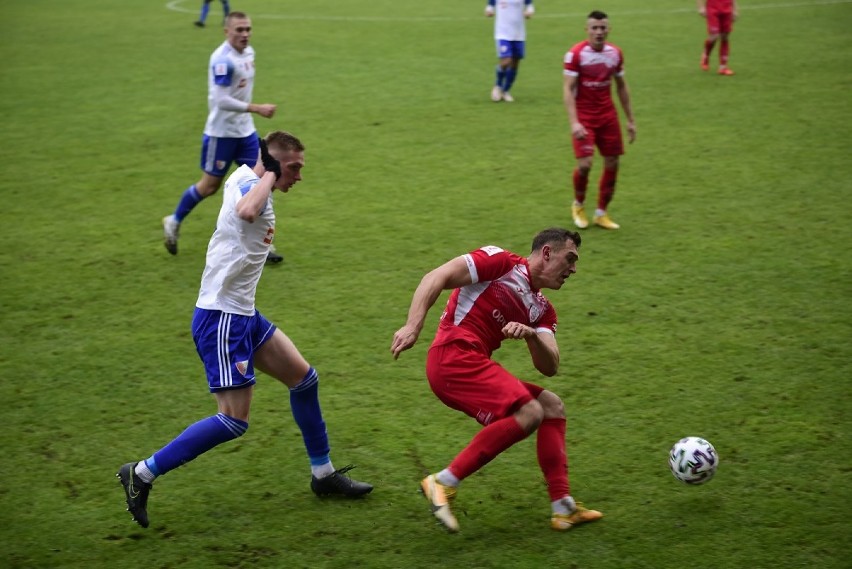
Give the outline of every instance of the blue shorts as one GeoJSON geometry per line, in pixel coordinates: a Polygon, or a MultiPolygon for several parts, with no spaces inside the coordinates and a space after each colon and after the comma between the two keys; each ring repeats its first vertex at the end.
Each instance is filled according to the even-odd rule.
{"type": "Polygon", "coordinates": [[[252,167],[257,163],[259,152],[259,139],[257,133],[243,138],[220,138],[203,135],[201,154],[201,169],[208,174],[219,177],[224,177],[228,171],[232,163],[236,162],[238,166],[245,165],[252,167]]]}
{"type": "Polygon", "coordinates": [[[496,43],[498,58],[506,58],[523,59],[525,51],[525,41],[497,40],[496,43]]]}
{"type": "Polygon", "coordinates": [[[201,309],[196,307],[192,322],[192,333],[198,353],[205,367],[210,392],[246,387],[256,383],[253,362],[253,356],[256,350],[271,337],[276,327],[256,311],[254,317],[227,313],[221,311],[201,309]]]}

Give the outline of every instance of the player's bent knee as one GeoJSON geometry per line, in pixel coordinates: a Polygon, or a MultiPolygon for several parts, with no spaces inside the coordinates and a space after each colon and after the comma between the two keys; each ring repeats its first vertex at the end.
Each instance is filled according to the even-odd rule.
{"type": "Polygon", "coordinates": [[[544,414],[544,418],[548,419],[555,418],[565,418],[565,413],[564,404],[559,396],[552,392],[545,390],[539,395],[538,400],[542,407],[544,414]]]}

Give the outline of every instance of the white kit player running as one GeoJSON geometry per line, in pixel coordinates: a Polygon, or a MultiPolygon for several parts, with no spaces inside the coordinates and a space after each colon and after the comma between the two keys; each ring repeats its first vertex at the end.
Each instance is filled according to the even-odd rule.
{"type": "Polygon", "coordinates": [[[304,161],[304,147],[297,137],[285,132],[275,130],[259,142],[260,156],[253,168],[243,164],[228,178],[216,229],[210,241],[198,299],[192,322],[192,335],[206,372],[209,390],[216,398],[218,412],[191,425],[165,446],[146,459],[124,464],[117,474],[124,489],[127,506],[134,520],[143,527],[149,527],[147,500],[155,478],[183,465],[219,445],[242,436],[247,432],[256,368],[288,387],[292,415],[301,432],[311,467],[311,489],[318,496],[337,495],[353,499],[368,494],[374,487],[344,475],[352,466],[335,469],[330,458],[330,446],[318,394],[318,373],[304,358],[289,337],[255,309],[255,294],[275,228],[272,194],[276,188],[285,193],[300,180],[304,161]]]}
{"type": "Polygon", "coordinates": [[[489,0],[484,13],[488,17],[495,17],[495,25],[494,36],[499,60],[496,70],[496,81],[491,93],[491,100],[495,102],[503,101],[508,102],[514,102],[510,90],[517,76],[520,60],[524,58],[526,38],[525,19],[531,18],[535,11],[532,0],[489,0]]]}
{"type": "MultiPolygon", "coordinates": [[[[244,12],[230,12],[226,19],[225,35],[226,39],[211,55],[208,68],[208,117],[205,125],[201,153],[202,178],[184,191],[173,213],[163,218],[164,244],[169,253],[176,256],[180,225],[186,216],[204,199],[217,192],[232,164],[254,166],[258,153],[258,137],[252,117],[252,112],[269,119],[275,114],[276,104],[255,104],[251,102],[255,75],[255,51],[249,44],[252,30],[250,18],[244,12]]],[[[284,259],[271,248],[267,262],[279,262],[284,259]]]]}

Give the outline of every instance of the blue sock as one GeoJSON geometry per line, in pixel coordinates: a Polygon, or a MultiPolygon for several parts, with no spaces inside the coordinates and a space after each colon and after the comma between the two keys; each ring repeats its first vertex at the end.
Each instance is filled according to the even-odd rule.
{"type": "Polygon", "coordinates": [[[204,0],[202,5],[199,20],[200,22],[204,23],[207,17],[209,10],[209,1],[204,0]]]}
{"type": "Polygon", "coordinates": [[[517,68],[507,68],[505,72],[504,79],[504,83],[502,87],[503,91],[509,91],[513,84],[517,75],[517,68]]]}
{"type": "Polygon", "coordinates": [[[157,476],[164,474],[194,459],[198,456],[220,444],[239,437],[245,433],[249,424],[220,413],[214,416],[208,417],[191,425],[181,434],[145,461],[146,465],[153,474],[157,476]]]}
{"type": "Polygon", "coordinates": [[[225,16],[226,18],[230,12],[230,9],[228,0],[222,0],[224,17],[225,16]]]}
{"type": "Polygon", "coordinates": [[[496,68],[496,85],[502,89],[505,77],[506,70],[498,65],[496,68]]]}
{"type": "Polygon", "coordinates": [[[330,463],[330,448],[325,423],[323,419],[318,396],[318,374],[312,366],[306,375],[298,385],[290,389],[290,401],[292,414],[302,433],[304,442],[311,465],[320,465],[330,463]]]}
{"type": "Polygon", "coordinates": [[[204,199],[197,191],[196,186],[193,184],[184,192],[174,213],[175,218],[179,223],[191,212],[194,207],[204,199]]]}

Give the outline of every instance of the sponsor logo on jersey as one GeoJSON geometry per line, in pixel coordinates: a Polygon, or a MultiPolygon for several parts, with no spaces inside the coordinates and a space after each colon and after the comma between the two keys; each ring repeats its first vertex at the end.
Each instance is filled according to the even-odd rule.
{"type": "Polygon", "coordinates": [[[488,256],[492,256],[498,253],[504,252],[502,251],[504,250],[496,246],[485,246],[480,249],[481,250],[487,254],[488,256]]]}

